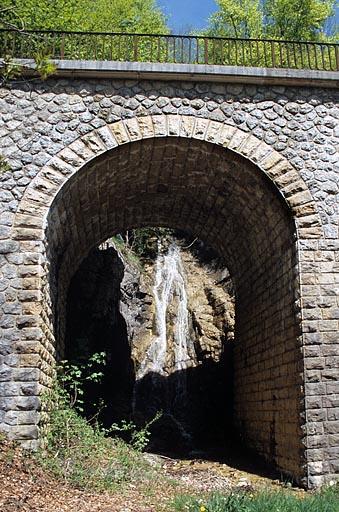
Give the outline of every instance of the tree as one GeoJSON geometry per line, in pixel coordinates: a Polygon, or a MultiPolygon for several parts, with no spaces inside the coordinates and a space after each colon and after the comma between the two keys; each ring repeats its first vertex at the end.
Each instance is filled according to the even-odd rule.
{"type": "MultiPolygon", "coordinates": [[[[213,35],[244,38],[249,37],[255,38],[268,37],[275,39],[296,40],[325,40],[332,35],[325,32],[326,23],[334,13],[334,8],[338,0],[220,0],[216,1],[220,9],[211,16],[207,33],[213,35]]],[[[336,30],[332,26],[333,33],[336,30]]]]}
{"type": "Polygon", "coordinates": [[[250,37],[257,38],[262,35],[263,23],[263,14],[261,0],[215,0],[220,9],[211,16],[209,21],[210,25],[207,31],[208,35],[213,35],[244,38],[250,37]]]}
{"type": "Polygon", "coordinates": [[[98,0],[94,1],[88,0],[2,0],[2,6],[0,12],[0,24],[5,27],[15,26],[27,29],[44,30],[85,31],[129,32],[160,33],[168,32],[165,16],[157,5],[155,0],[98,0]]]}
{"type": "Polygon", "coordinates": [[[265,15],[266,31],[267,35],[275,38],[289,40],[322,40],[327,38],[324,29],[326,21],[334,14],[334,7],[337,2],[332,0],[266,0],[264,7],[265,15]]]}

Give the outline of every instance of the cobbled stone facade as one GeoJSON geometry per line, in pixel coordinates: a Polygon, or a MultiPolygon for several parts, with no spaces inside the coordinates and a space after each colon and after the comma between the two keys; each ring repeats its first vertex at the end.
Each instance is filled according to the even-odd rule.
{"type": "Polygon", "coordinates": [[[159,225],[183,229],[199,236],[226,258],[234,283],[236,295],[235,370],[235,422],[246,443],[305,486],[311,487],[333,479],[339,468],[339,390],[338,375],[339,349],[339,181],[338,158],[339,127],[338,92],[334,89],[183,82],[60,78],[8,87],[0,90],[0,150],[12,168],[0,176],[0,333],[0,429],[33,448],[39,438],[40,392],[50,384],[55,359],[63,350],[65,300],[70,279],[89,250],[119,230],[146,225],[159,225]]]}

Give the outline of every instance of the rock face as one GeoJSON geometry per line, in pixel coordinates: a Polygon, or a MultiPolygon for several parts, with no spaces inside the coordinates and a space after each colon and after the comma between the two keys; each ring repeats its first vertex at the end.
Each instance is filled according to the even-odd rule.
{"type": "Polygon", "coordinates": [[[189,307],[194,335],[196,342],[198,360],[209,358],[217,362],[221,359],[225,346],[233,341],[234,337],[234,294],[231,279],[227,270],[217,259],[212,259],[209,263],[203,262],[204,250],[203,246],[193,253],[189,250],[182,250],[182,256],[187,278],[187,289],[189,301],[189,307]]]}
{"type": "Polygon", "coordinates": [[[73,279],[69,295],[68,322],[68,344],[73,348],[69,353],[107,351],[108,363],[103,394],[109,409],[106,413],[106,423],[131,416],[141,424],[153,418],[158,411],[162,411],[162,416],[153,427],[153,440],[152,449],[162,451],[187,451],[199,442],[218,437],[212,425],[218,425],[224,433],[231,394],[231,356],[234,327],[234,302],[231,281],[227,270],[208,251],[203,245],[196,242],[193,247],[185,248],[185,240],[167,240],[155,259],[137,259],[129,252],[112,245],[91,252],[73,279]],[[98,323],[100,325],[101,339],[96,336],[98,323]]]}
{"type": "MultiPolygon", "coordinates": [[[[216,362],[220,361],[225,347],[233,341],[234,335],[234,295],[231,279],[227,270],[216,257],[206,259],[205,249],[201,244],[198,248],[190,249],[180,248],[180,254],[184,271],[188,305],[190,336],[194,342],[196,357],[195,365],[204,360],[210,359],[216,362]]],[[[142,271],[138,266],[125,258],[120,254],[124,267],[124,276],[121,282],[120,311],[126,321],[129,342],[132,352],[132,357],[136,366],[140,365],[145,352],[149,346],[156,329],[154,295],[155,261],[148,260],[143,262],[144,266],[142,271]]],[[[169,304],[167,317],[168,341],[174,340],[171,334],[176,317],[173,311],[175,296],[169,304]]]]}

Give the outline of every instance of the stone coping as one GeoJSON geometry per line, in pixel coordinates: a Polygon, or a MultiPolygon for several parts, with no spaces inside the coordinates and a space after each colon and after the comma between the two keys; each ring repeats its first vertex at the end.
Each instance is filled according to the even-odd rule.
{"type": "MultiPolygon", "coordinates": [[[[53,60],[57,68],[57,76],[63,77],[88,78],[109,78],[142,79],[174,80],[181,81],[196,81],[245,83],[282,86],[280,85],[338,88],[339,84],[339,71],[323,71],[267,68],[234,66],[226,66],[195,64],[189,64],[133,62],[79,60],[53,60]]],[[[26,67],[25,74],[30,75],[35,74],[35,62],[31,59],[17,59],[17,62],[26,67]]]]}

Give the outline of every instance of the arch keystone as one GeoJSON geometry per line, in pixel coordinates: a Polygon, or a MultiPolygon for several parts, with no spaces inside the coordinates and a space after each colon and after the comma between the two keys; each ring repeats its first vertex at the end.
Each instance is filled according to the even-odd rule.
{"type": "Polygon", "coordinates": [[[196,118],[193,116],[182,116],[180,130],[180,136],[192,138],[194,133],[196,118]]]}
{"type": "Polygon", "coordinates": [[[117,142],[117,145],[121,145],[130,142],[130,138],[125,127],[123,122],[122,121],[118,121],[118,122],[108,125],[114,137],[117,142]]]}
{"type": "Polygon", "coordinates": [[[155,115],[157,116],[153,116],[152,121],[153,119],[153,127],[155,136],[159,137],[163,137],[167,135],[167,117],[164,115],[155,115]]]}
{"type": "Polygon", "coordinates": [[[196,120],[193,137],[196,139],[203,140],[205,139],[205,137],[208,127],[210,121],[208,119],[202,118],[197,118],[196,120]]]}
{"type": "Polygon", "coordinates": [[[140,140],[142,138],[140,129],[139,124],[137,120],[137,118],[132,118],[124,120],[124,124],[130,139],[132,141],[140,140]]]}
{"type": "Polygon", "coordinates": [[[138,118],[139,125],[142,137],[143,138],[150,138],[154,136],[153,119],[151,116],[143,116],[138,118]]]}
{"type": "Polygon", "coordinates": [[[168,135],[171,136],[179,136],[180,132],[181,117],[177,115],[169,114],[167,120],[168,118],[168,135]]]}

